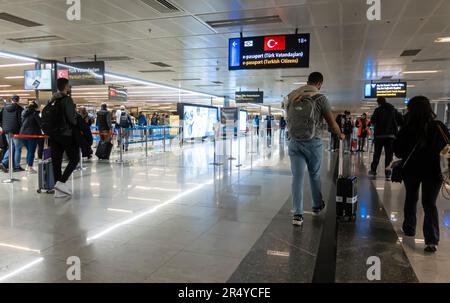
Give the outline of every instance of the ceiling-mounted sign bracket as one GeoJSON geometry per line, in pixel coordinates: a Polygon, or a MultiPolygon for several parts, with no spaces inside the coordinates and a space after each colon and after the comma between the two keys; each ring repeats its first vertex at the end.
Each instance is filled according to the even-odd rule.
{"type": "Polygon", "coordinates": [[[241,40],[243,37],[243,32],[241,30],[240,35],[241,40]]]}
{"type": "Polygon", "coordinates": [[[67,63],[67,57],[64,57],[64,63],[67,63]]]}
{"type": "Polygon", "coordinates": [[[97,55],[95,53],[94,58],[94,62],[97,62],[97,55]]]}
{"type": "Polygon", "coordinates": [[[298,35],[299,31],[298,27],[296,27],[295,32],[296,35],[298,35]]]}

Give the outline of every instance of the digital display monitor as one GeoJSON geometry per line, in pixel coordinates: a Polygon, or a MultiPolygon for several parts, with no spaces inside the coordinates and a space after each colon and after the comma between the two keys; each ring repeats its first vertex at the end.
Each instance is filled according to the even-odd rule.
{"type": "Polygon", "coordinates": [[[236,103],[264,103],[264,92],[260,91],[257,91],[253,92],[250,91],[246,92],[236,92],[235,95],[235,99],[236,103]]]}
{"type": "Polygon", "coordinates": [[[229,40],[229,70],[264,69],[289,68],[309,68],[310,54],[310,34],[306,33],[304,34],[285,35],[273,36],[266,36],[239,38],[233,38],[229,40]]]}
{"type": "Polygon", "coordinates": [[[364,94],[365,98],[376,98],[380,97],[391,98],[403,98],[403,99],[407,97],[407,82],[379,82],[377,83],[371,83],[365,84],[364,90],[364,94]]]}
{"type": "Polygon", "coordinates": [[[247,130],[247,125],[248,115],[247,111],[241,110],[239,114],[239,127],[240,132],[246,132],[247,130]]]}
{"type": "Polygon", "coordinates": [[[178,111],[182,113],[183,123],[183,134],[185,139],[194,138],[202,138],[207,137],[214,136],[214,124],[219,123],[219,115],[218,108],[214,107],[191,105],[186,104],[182,104],[178,111]]]}
{"type": "Polygon", "coordinates": [[[57,78],[67,78],[72,86],[95,85],[105,85],[105,61],[96,61],[94,62],[88,62],[66,63],[57,63],[57,78]]]}
{"type": "Polygon", "coordinates": [[[24,72],[24,89],[27,90],[51,90],[52,88],[52,70],[29,70],[24,72]]]}

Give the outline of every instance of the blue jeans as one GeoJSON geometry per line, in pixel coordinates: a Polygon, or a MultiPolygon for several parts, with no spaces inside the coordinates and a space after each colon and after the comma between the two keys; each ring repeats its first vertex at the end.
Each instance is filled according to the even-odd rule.
{"type": "Polygon", "coordinates": [[[29,167],[33,167],[35,156],[36,151],[39,139],[21,139],[18,146],[19,149],[22,149],[23,146],[25,146],[27,151],[27,156],[26,161],[27,159],[27,164],[29,167]]]}
{"type": "Polygon", "coordinates": [[[304,215],[304,194],[303,190],[304,184],[304,178],[306,167],[308,169],[310,180],[313,203],[313,207],[320,207],[323,200],[321,190],[321,179],[320,175],[323,149],[323,141],[318,137],[308,141],[300,141],[292,139],[289,144],[289,154],[291,161],[291,168],[293,176],[292,188],[293,204],[293,210],[295,215],[304,215]]]}
{"type": "MultiPolygon", "coordinates": [[[[14,163],[13,162],[14,168],[14,169],[18,169],[20,167],[21,155],[21,148],[17,148],[20,146],[20,139],[13,138],[11,139],[8,133],[7,138],[8,144],[8,148],[12,148],[14,163]],[[11,140],[12,141],[12,145],[11,142],[11,140]]],[[[9,168],[9,149],[5,154],[5,155],[2,162],[5,167],[9,168]]]]}

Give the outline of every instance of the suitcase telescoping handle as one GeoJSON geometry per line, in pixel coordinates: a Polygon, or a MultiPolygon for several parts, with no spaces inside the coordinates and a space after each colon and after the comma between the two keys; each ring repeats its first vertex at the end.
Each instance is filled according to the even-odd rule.
{"type": "Polygon", "coordinates": [[[344,140],[339,140],[339,145],[338,166],[338,177],[343,177],[344,155],[344,140]]]}

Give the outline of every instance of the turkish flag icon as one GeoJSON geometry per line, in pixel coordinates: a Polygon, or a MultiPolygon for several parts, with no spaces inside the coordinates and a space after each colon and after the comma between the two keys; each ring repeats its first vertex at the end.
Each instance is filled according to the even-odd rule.
{"type": "Polygon", "coordinates": [[[265,44],[264,51],[284,51],[286,48],[286,36],[267,36],[269,37],[265,37],[265,44]]]}
{"type": "Polygon", "coordinates": [[[68,79],[69,77],[69,70],[58,70],[57,73],[57,79],[59,79],[63,78],[68,79]]]}

